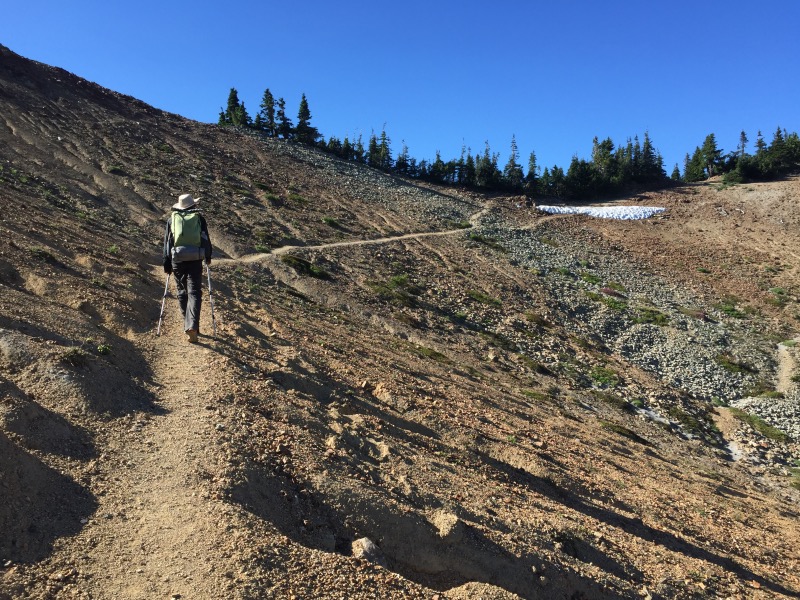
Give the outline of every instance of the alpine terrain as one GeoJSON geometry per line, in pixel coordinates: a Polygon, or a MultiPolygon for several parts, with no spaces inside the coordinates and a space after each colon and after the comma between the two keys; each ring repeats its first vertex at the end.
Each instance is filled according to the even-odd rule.
{"type": "Polygon", "coordinates": [[[619,199],[606,205],[664,207],[665,212],[637,221],[542,213],[523,199],[408,181],[291,141],[183,119],[55,68],[27,60],[0,45],[0,599],[95,599],[427,598],[432,599],[797,598],[800,594],[800,354],[795,344],[800,334],[800,179],[726,186],[714,180],[619,199]],[[171,280],[160,337],[156,333],[165,284],[160,252],[169,209],[184,192],[199,197],[215,248],[209,298],[206,273],[199,345],[187,344],[171,280]]]}

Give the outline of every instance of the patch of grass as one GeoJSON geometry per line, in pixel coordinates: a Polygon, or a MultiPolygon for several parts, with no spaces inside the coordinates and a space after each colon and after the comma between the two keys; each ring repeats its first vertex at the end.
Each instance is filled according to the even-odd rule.
{"type": "Polygon", "coordinates": [[[746,319],[748,315],[737,307],[738,299],[730,297],[713,306],[719,311],[733,318],[740,319],[746,319]]]}
{"type": "Polygon", "coordinates": [[[330,274],[324,269],[316,265],[305,259],[292,255],[286,254],[281,256],[281,261],[295,270],[299,274],[321,279],[330,279],[330,274]]]}
{"type": "Polygon", "coordinates": [[[439,362],[448,363],[450,361],[446,355],[436,350],[423,346],[415,344],[409,344],[410,347],[413,353],[422,358],[430,359],[439,362]]]}
{"type": "Polygon", "coordinates": [[[418,304],[417,297],[423,292],[422,288],[410,282],[408,274],[400,274],[392,277],[388,280],[384,282],[368,281],[366,285],[381,298],[397,306],[412,307],[418,304]]]}
{"type": "Polygon", "coordinates": [[[308,200],[298,193],[293,192],[288,195],[288,199],[290,202],[294,202],[300,204],[307,204],[308,200]]]}
{"type": "Polygon", "coordinates": [[[32,247],[29,251],[34,258],[41,261],[48,262],[56,262],[55,258],[53,254],[43,248],[39,247],[32,247]]]}
{"type": "Polygon", "coordinates": [[[525,319],[529,322],[533,323],[539,326],[544,328],[548,328],[553,325],[550,323],[541,315],[532,311],[525,312],[525,319]]]}
{"type": "Polygon", "coordinates": [[[583,270],[580,274],[580,278],[584,281],[591,284],[599,284],[602,279],[595,274],[583,270]]]}
{"type": "Polygon", "coordinates": [[[99,344],[96,348],[96,352],[100,355],[107,355],[111,353],[111,346],[107,344],[99,344]]]}
{"type": "Polygon", "coordinates": [[[112,165],[107,168],[107,173],[120,176],[127,176],[127,172],[121,166],[117,165],[112,165]]]}
{"type": "Polygon", "coordinates": [[[668,408],[667,414],[688,429],[695,431],[701,430],[700,423],[693,415],[676,406],[668,408]]]}
{"type": "Polygon", "coordinates": [[[110,254],[114,255],[118,255],[120,252],[120,248],[115,244],[113,244],[107,248],[107,250],[110,254]]]}
{"type": "Polygon", "coordinates": [[[472,224],[468,221],[461,220],[463,221],[448,221],[448,226],[454,229],[468,229],[472,227],[472,224]]]}
{"type": "Polygon", "coordinates": [[[265,254],[271,253],[272,249],[270,246],[262,244],[255,244],[254,248],[257,252],[265,254]]]}
{"type": "Polygon", "coordinates": [[[654,307],[636,307],[637,317],[634,319],[636,323],[652,324],[660,326],[667,326],[669,323],[669,316],[654,307]]]}
{"type": "Polygon", "coordinates": [[[502,302],[498,299],[478,290],[467,290],[467,295],[474,300],[483,304],[499,307],[502,305],[502,302]]]}
{"type": "Polygon", "coordinates": [[[790,486],[796,489],[800,490],[800,467],[791,467],[790,470],[791,477],[790,486]]]}
{"type": "Polygon", "coordinates": [[[710,270],[704,267],[699,267],[698,266],[697,271],[704,274],[710,274],[711,272],[710,270]]]}
{"type": "Polygon", "coordinates": [[[468,238],[472,241],[480,243],[500,252],[507,252],[507,249],[503,246],[495,239],[491,237],[482,235],[477,233],[471,233],[468,238]]]}
{"type": "Polygon", "coordinates": [[[558,242],[557,242],[551,238],[547,237],[541,237],[540,239],[539,237],[539,242],[543,244],[548,245],[555,248],[559,247],[559,246],[558,242]]]}
{"type": "Polygon", "coordinates": [[[715,358],[716,362],[725,369],[733,373],[755,373],[758,371],[751,366],[743,362],[739,361],[729,353],[720,353],[715,358]]]}
{"type": "Polygon", "coordinates": [[[81,367],[87,364],[89,356],[86,351],[79,347],[70,347],[60,354],[59,360],[74,367],[81,367]]]}
{"type": "Polygon", "coordinates": [[[700,320],[704,321],[708,320],[708,316],[705,310],[699,308],[687,307],[682,307],[678,309],[683,315],[700,320]]]}
{"type": "Polygon", "coordinates": [[[254,182],[255,187],[256,187],[261,190],[266,192],[270,192],[271,190],[270,186],[262,182],[254,182]]]}
{"type": "Polygon", "coordinates": [[[555,270],[561,275],[569,277],[573,277],[574,275],[570,269],[566,267],[560,267],[555,270]]]}
{"type": "Polygon", "coordinates": [[[789,441],[789,436],[784,432],[779,429],[768,424],[760,417],[737,408],[731,407],[730,410],[732,415],[748,425],[765,437],[774,441],[783,442],[789,441]]]}
{"type": "Polygon", "coordinates": [[[793,339],[782,341],[781,344],[787,347],[795,347],[797,344],[797,340],[793,339]]]}
{"type": "Polygon", "coordinates": [[[651,446],[650,442],[640,436],[635,432],[628,428],[613,422],[607,421],[600,421],[600,426],[604,429],[610,431],[646,446],[651,446]]]}
{"type": "Polygon", "coordinates": [[[626,412],[634,412],[633,409],[632,404],[627,401],[622,397],[612,393],[596,390],[592,390],[591,393],[594,398],[604,403],[626,412]]]}
{"type": "Polygon", "coordinates": [[[327,217],[322,217],[321,221],[325,224],[329,226],[337,229],[341,229],[341,226],[335,218],[329,217],[325,216],[327,217]]]}
{"type": "Polygon", "coordinates": [[[624,311],[628,306],[626,302],[618,298],[612,297],[602,297],[601,302],[610,308],[614,310],[620,311],[624,311]]]}
{"type": "Polygon", "coordinates": [[[621,382],[621,378],[614,370],[601,366],[594,366],[590,372],[590,376],[595,383],[603,387],[609,387],[614,388],[621,382]]]}
{"type": "Polygon", "coordinates": [[[522,394],[528,398],[538,401],[542,402],[551,400],[549,396],[545,393],[539,391],[529,390],[522,390],[522,394]]]}

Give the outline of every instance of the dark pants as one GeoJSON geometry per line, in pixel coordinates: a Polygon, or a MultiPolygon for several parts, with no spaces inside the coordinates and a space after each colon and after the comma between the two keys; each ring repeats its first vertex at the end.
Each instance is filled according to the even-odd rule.
{"type": "Polygon", "coordinates": [[[184,317],[184,330],[194,329],[199,332],[199,324],[202,299],[201,283],[202,279],[202,260],[177,263],[173,262],[172,267],[176,283],[179,306],[184,317]]]}

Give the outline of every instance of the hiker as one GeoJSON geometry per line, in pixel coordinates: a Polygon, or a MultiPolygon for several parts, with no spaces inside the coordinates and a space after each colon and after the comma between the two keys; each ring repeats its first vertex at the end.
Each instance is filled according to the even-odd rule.
{"type": "Polygon", "coordinates": [[[166,226],[163,249],[163,262],[164,272],[174,274],[176,283],[178,301],[184,320],[184,329],[189,343],[196,343],[199,330],[200,313],[202,301],[201,291],[202,269],[202,262],[211,263],[212,249],[205,218],[201,215],[197,207],[198,200],[190,194],[182,194],[175,205],[166,226]]]}

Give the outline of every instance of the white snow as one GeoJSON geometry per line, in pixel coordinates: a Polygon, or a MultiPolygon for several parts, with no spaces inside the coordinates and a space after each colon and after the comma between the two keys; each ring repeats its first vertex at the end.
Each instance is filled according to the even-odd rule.
{"type": "Polygon", "coordinates": [[[621,220],[630,220],[645,219],[663,212],[667,209],[661,207],[631,206],[595,207],[555,206],[540,205],[536,207],[538,210],[552,214],[583,214],[594,217],[621,220]]]}

